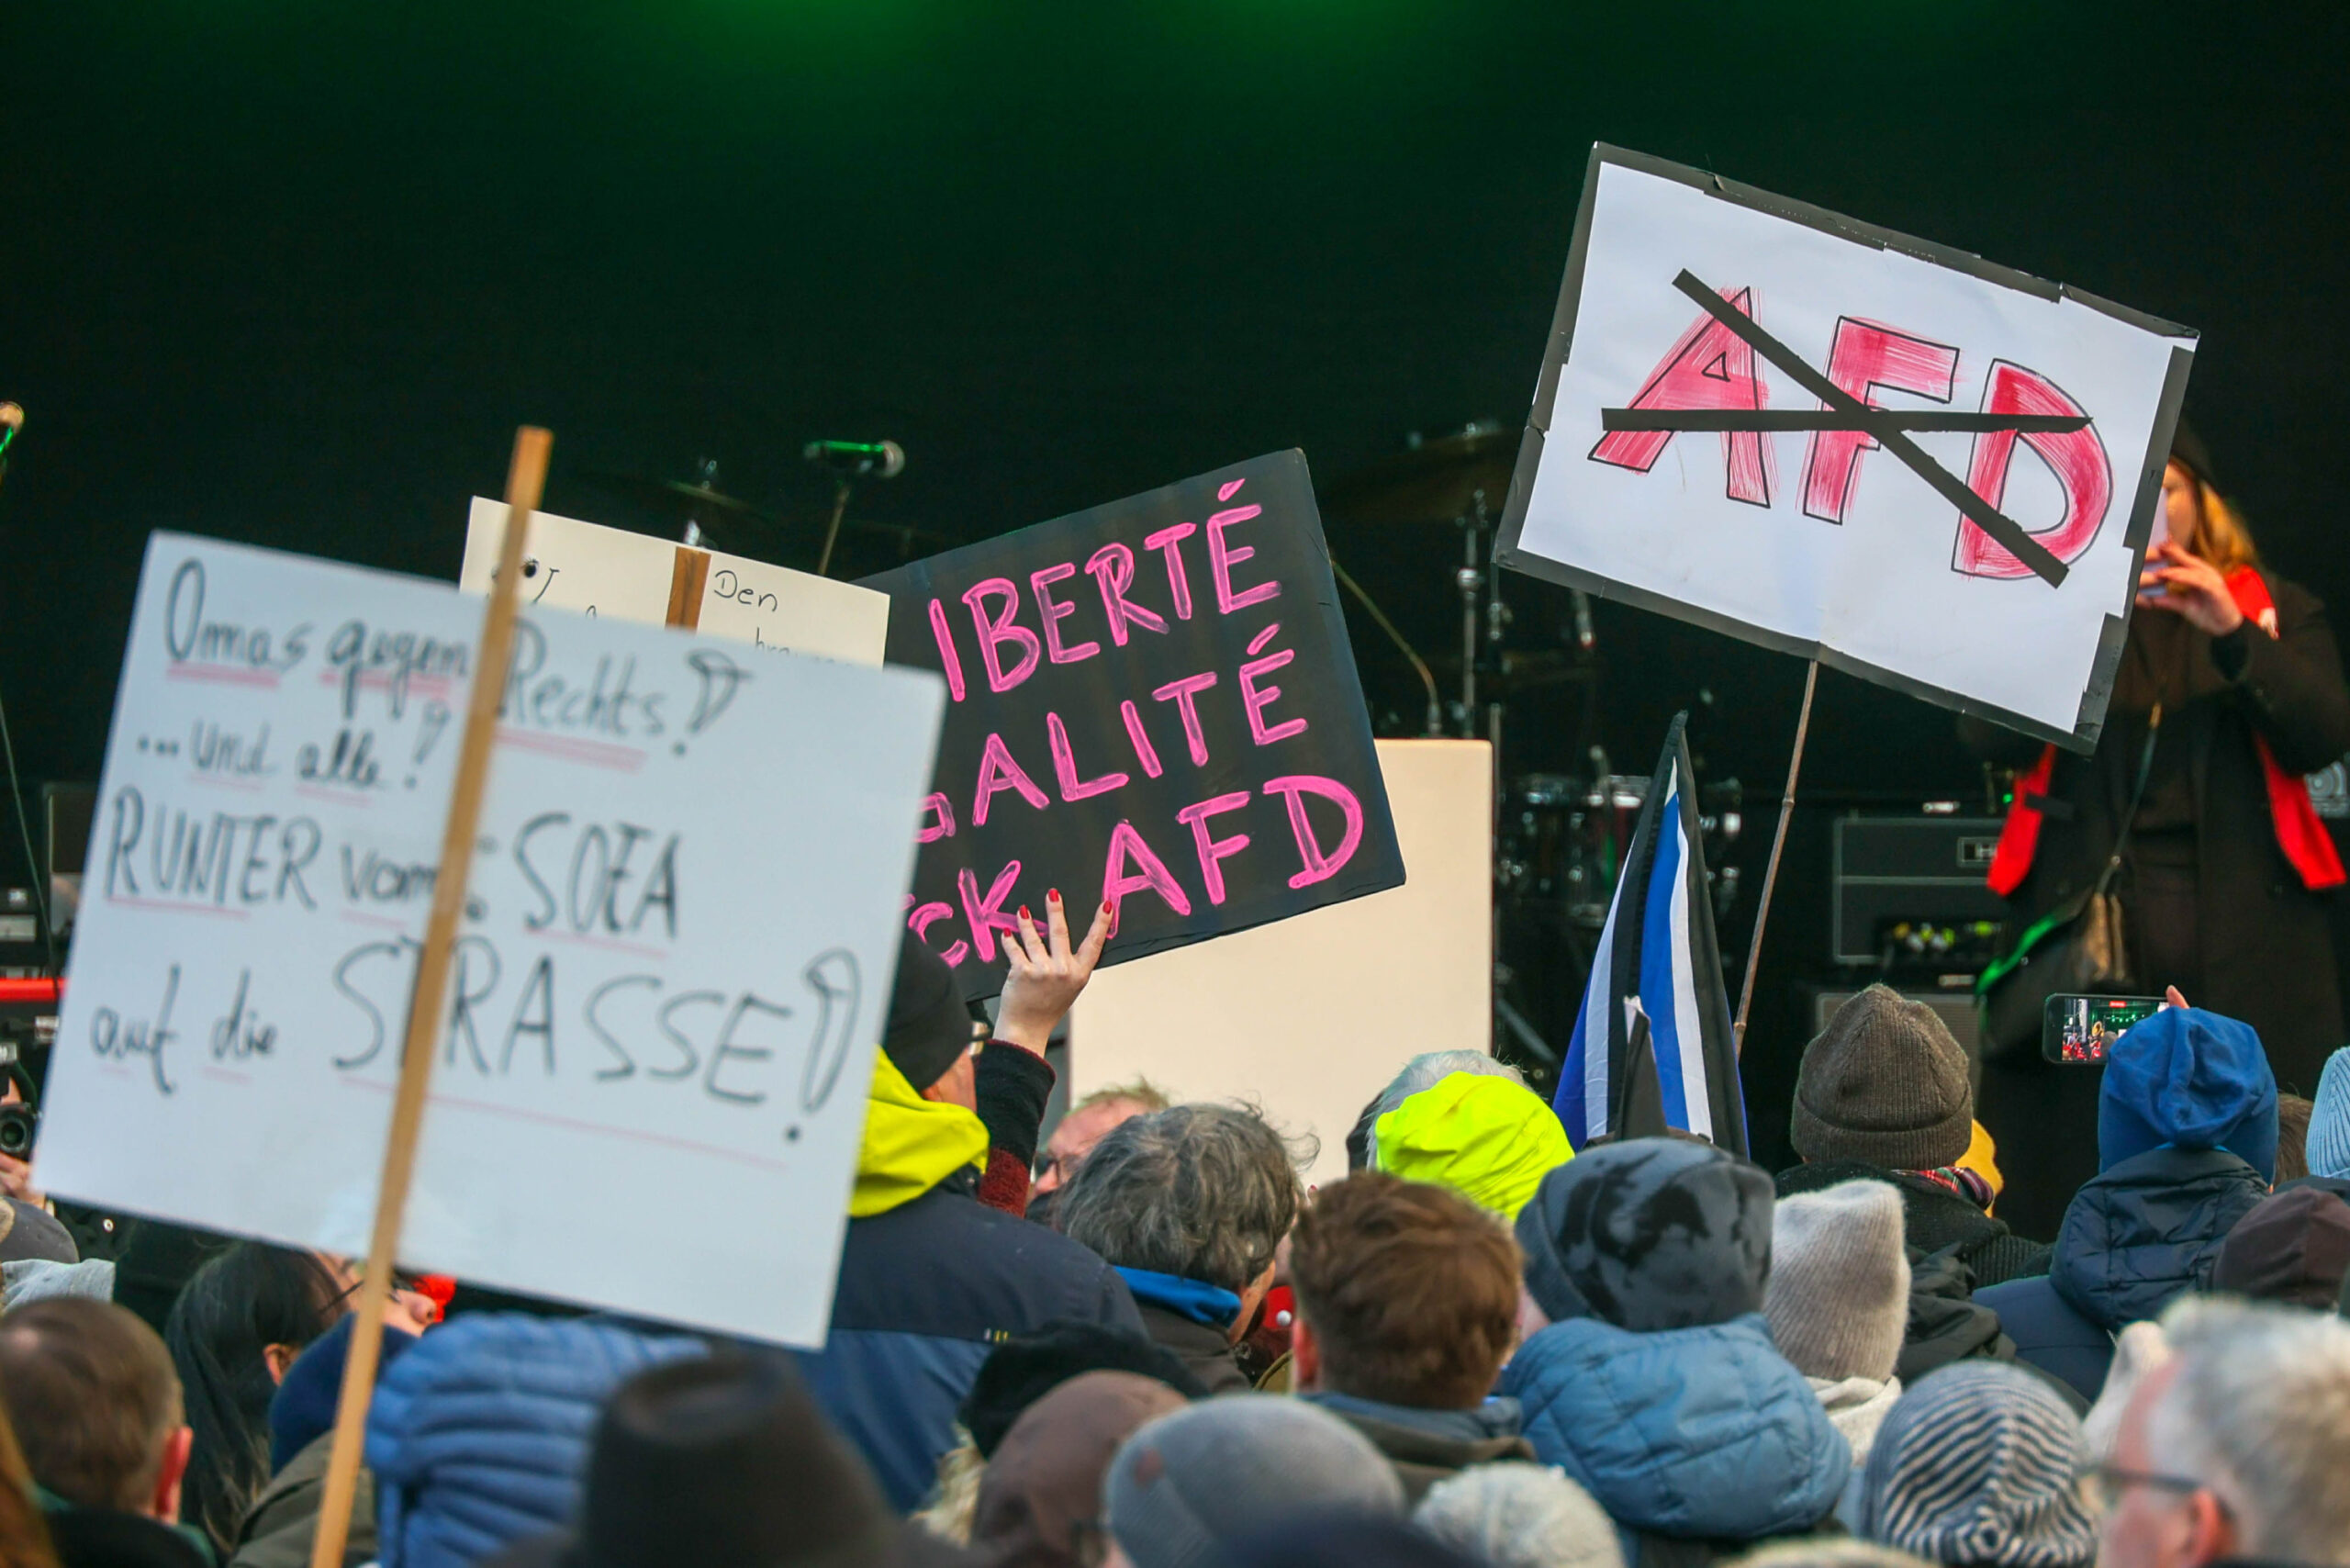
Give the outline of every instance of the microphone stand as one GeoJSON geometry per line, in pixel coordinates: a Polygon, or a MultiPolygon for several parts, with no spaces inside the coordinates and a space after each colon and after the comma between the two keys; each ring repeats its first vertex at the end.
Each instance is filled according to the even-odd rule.
{"type": "Polygon", "coordinates": [[[851,493],[851,480],[843,475],[835,479],[834,501],[816,567],[816,576],[827,577],[829,566],[851,493]]]}
{"type": "Polygon", "coordinates": [[[1330,561],[1335,577],[1360,601],[1375,623],[1404,655],[1423,684],[1427,694],[1425,735],[1438,738],[1443,734],[1441,705],[1432,670],[1367,593],[1332,555],[1330,561]]]}

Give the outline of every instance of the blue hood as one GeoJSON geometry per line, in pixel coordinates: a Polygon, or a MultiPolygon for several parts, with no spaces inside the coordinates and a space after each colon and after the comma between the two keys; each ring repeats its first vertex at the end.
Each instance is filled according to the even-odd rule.
{"type": "Polygon", "coordinates": [[[2276,1082],[2257,1033],[2247,1024],[2198,1009],[2171,1008],[2157,1013],[2126,1031],[2111,1048],[2101,1085],[2098,1128],[2099,1163],[2104,1170],[2158,1148],[2229,1150],[2259,1171],[2265,1181],[2274,1179],[2277,1130],[2276,1082]]]}
{"type": "Polygon", "coordinates": [[[1851,1450],[1806,1379],[1776,1350],[1761,1314],[1748,1314],[1720,1324],[1648,1333],[1631,1333],[1591,1317],[1555,1323],[1529,1338],[1503,1373],[1498,1391],[1521,1402],[1524,1433],[1543,1462],[1558,1466],[1590,1493],[1621,1528],[1675,1537],[1740,1540],[1807,1531],[1832,1512],[1851,1471],[1851,1450]]]}
{"type": "Polygon", "coordinates": [[[2053,1251],[2049,1280],[2055,1293],[2082,1316],[2109,1333],[2133,1321],[2154,1319],[2177,1296],[2203,1288],[2227,1233],[2268,1193],[2268,1184],[2247,1161],[2223,1149],[2160,1148],[2115,1164],[2081,1188],[2068,1207],[2053,1251]]]}

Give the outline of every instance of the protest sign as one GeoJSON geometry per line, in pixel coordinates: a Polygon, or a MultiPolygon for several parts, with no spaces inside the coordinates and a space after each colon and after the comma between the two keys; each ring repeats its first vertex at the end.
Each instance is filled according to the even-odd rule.
{"type": "Polygon", "coordinates": [[[2074,290],[1680,166],[1602,146],[1594,151],[1564,286],[1496,552],[1504,564],[1799,655],[2086,752],[2099,733],[2188,369],[2194,333],[2074,290]]]}
{"type": "Polygon", "coordinates": [[[1408,1019],[1413,1036],[1459,1048],[1488,1049],[1493,1014],[1491,748],[1484,741],[1396,739],[1375,742],[1399,839],[1413,873],[1406,885],[1209,943],[1162,953],[1095,975],[1069,1014],[1069,1074],[1071,1097],[1144,1076],[1183,1101],[1244,1099],[1259,1105],[1286,1134],[1313,1136],[1319,1148],[1304,1180],[1333,1182],[1348,1173],[1347,1135],[1363,1107],[1392,1078],[1405,1054],[1395,1043],[1398,1019],[1408,1019]]]}
{"type": "Polygon", "coordinates": [[[951,696],[923,823],[909,926],[959,968],[968,993],[992,994],[1005,968],[999,946],[1024,905],[1041,911],[1048,890],[1062,890],[1080,925],[1093,900],[1117,902],[1121,921],[1102,961],[1113,963],[1397,886],[1404,873],[1303,454],[1292,450],[927,559],[867,581],[891,597],[890,660],[944,672],[951,696]]]}
{"type": "MultiPolygon", "coordinates": [[[[612,620],[539,610],[519,626],[401,1253],[405,1261],[494,1285],[798,1345],[822,1341],[873,1051],[887,1006],[915,820],[944,699],[934,677],[777,655],[612,620]],[[631,1236],[629,1267],[612,1267],[612,1236],[631,1236]]],[[[114,719],[41,1135],[43,1182],[62,1196],[292,1244],[355,1252],[368,1235],[402,1036],[481,622],[479,601],[446,586],[161,533],[151,542],[114,719]]]]}
{"type": "MultiPolygon", "coordinates": [[[[574,519],[533,512],[525,565],[524,606],[568,610],[644,623],[677,625],[756,646],[872,666],[882,662],[889,609],[887,598],[867,588],[724,553],[707,551],[574,519]]],[[[506,507],[499,502],[476,497],[469,516],[460,587],[474,593],[487,593],[504,533],[506,507]]]]}

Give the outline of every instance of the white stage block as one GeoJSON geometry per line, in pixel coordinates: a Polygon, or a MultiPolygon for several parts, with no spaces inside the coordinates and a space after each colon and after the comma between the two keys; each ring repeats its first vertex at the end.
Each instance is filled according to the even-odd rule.
{"type": "Polygon", "coordinates": [[[1322,1147],[1307,1180],[1326,1183],[1346,1174],[1345,1137],[1363,1107],[1413,1054],[1442,1048],[1490,1049],[1492,753],[1484,741],[1380,740],[1376,745],[1407,874],[1404,886],[1259,927],[1122,964],[1097,973],[1071,1014],[1071,1094],[1144,1075],[1182,1101],[1252,1099],[1287,1133],[1313,1133],[1322,1147]]]}

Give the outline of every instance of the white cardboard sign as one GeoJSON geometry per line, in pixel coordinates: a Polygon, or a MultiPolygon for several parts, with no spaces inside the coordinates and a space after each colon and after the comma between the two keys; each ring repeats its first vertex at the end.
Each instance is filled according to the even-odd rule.
{"type": "Polygon", "coordinates": [[[1569,268],[1496,553],[1505,564],[1743,636],[2086,751],[2100,729],[2191,356],[2193,332],[2018,273],[1684,168],[1605,147],[1595,149],[1569,268]]]}
{"type": "MultiPolygon", "coordinates": [[[[787,651],[870,666],[882,664],[890,599],[872,589],[720,552],[705,552],[709,563],[695,630],[766,649],[787,651]]],[[[557,608],[654,625],[666,623],[679,545],[634,532],[546,513],[533,513],[526,564],[525,607],[557,608]]],[[[507,515],[504,503],[476,497],[471,505],[459,587],[487,595],[494,577],[507,515]]]]}
{"type": "MultiPolygon", "coordinates": [[[[541,610],[520,622],[401,1253],[404,1261],[495,1285],[801,1346],[822,1342],[875,1046],[887,1008],[919,802],[929,778],[944,692],[935,676],[747,651],[686,633],[541,610]]],[[[447,586],[159,532],[150,543],[113,722],[40,1141],[41,1180],[62,1196],[297,1245],[364,1251],[481,620],[481,601],[447,586]]]]}

